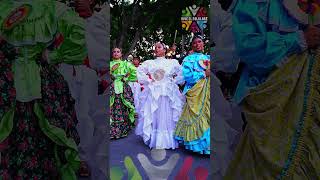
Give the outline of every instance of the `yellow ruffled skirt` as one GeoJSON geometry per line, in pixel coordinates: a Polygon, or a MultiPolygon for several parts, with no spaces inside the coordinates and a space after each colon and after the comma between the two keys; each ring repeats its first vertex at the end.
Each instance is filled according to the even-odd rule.
{"type": "Polygon", "coordinates": [[[175,139],[187,149],[201,154],[210,154],[210,78],[205,78],[207,79],[202,79],[197,82],[186,94],[186,99],[187,101],[183,109],[182,114],[176,126],[175,135],[175,139]]]}
{"type": "Polygon", "coordinates": [[[229,180],[261,180],[284,179],[292,180],[313,179],[320,179],[320,82],[320,51],[318,50],[312,57],[308,52],[298,55],[291,56],[287,62],[282,66],[274,71],[265,82],[250,92],[243,102],[242,107],[248,123],[229,168],[224,179],[229,180]]]}

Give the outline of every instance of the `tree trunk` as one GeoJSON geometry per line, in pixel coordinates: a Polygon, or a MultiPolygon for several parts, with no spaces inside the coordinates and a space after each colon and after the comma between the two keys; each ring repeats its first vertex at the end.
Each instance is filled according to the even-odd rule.
{"type": "Polygon", "coordinates": [[[122,48],[124,41],[125,37],[126,39],[127,33],[127,23],[128,22],[124,21],[122,22],[122,26],[121,30],[122,28],[120,35],[118,43],[118,47],[122,48]]]}
{"type": "Polygon", "coordinates": [[[136,45],[140,38],[141,32],[140,31],[136,31],[135,34],[134,38],[129,49],[127,53],[125,54],[124,59],[126,59],[134,49],[136,45]]]}
{"type": "MultiPolygon", "coordinates": [[[[123,49],[123,54],[123,58],[127,58],[127,57],[134,49],[137,43],[143,34],[144,28],[151,20],[151,18],[145,18],[143,14],[143,10],[139,9],[141,0],[134,0],[133,4],[131,5],[133,6],[132,13],[128,14],[125,11],[124,7],[121,8],[121,16],[120,25],[121,27],[120,32],[117,38],[116,39],[116,46],[123,49]],[[124,52],[125,51],[123,48],[124,45],[128,35],[129,27],[133,26],[138,31],[136,32],[134,37],[127,52],[124,52]],[[141,20],[145,20],[142,23],[141,20]]],[[[151,16],[160,10],[163,5],[163,2],[158,1],[157,0],[155,4],[149,11],[151,12],[151,16]]]]}
{"type": "Polygon", "coordinates": [[[116,47],[117,46],[116,39],[114,39],[112,43],[112,48],[116,47]]]}
{"type": "MultiPolygon", "coordinates": [[[[125,14],[127,13],[123,11],[125,11],[123,7],[122,10],[121,14],[123,18],[121,21],[122,23],[121,31],[120,36],[118,40],[118,45],[121,49],[122,48],[125,40],[128,34],[129,27],[134,25],[134,21],[135,22],[137,17],[139,17],[139,15],[137,15],[137,11],[139,4],[141,0],[135,0],[132,5],[133,5],[133,9],[131,14],[125,14]],[[131,19],[130,17],[131,15],[131,19]]],[[[139,27],[138,28],[139,30],[139,27]]]]}

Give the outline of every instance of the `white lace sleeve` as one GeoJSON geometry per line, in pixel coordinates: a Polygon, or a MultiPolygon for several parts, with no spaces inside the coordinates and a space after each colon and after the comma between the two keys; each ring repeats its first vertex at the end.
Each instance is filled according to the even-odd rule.
{"type": "Polygon", "coordinates": [[[174,81],[177,84],[183,84],[185,82],[183,74],[182,67],[177,60],[172,60],[174,61],[173,74],[175,74],[174,81]]]}
{"type": "Polygon", "coordinates": [[[147,75],[149,72],[148,65],[149,67],[149,62],[147,61],[143,63],[137,68],[137,78],[139,83],[143,84],[147,84],[151,82],[151,80],[150,80],[148,75],[147,75]]]}

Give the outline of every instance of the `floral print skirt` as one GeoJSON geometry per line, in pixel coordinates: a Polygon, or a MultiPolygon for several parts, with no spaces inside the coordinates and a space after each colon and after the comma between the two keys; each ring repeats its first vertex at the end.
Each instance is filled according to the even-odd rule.
{"type": "Polygon", "coordinates": [[[2,141],[0,137],[0,151],[1,155],[0,172],[0,179],[4,180],[19,179],[62,179],[57,166],[57,156],[61,164],[65,164],[66,160],[64,153],[65,148],[56,144],[46,136],[40,128],[39,120],[34,111],[34,103],[41,104],[45,118],[49,124],[65,131],[67,137],[73,139],[76,144],[79,144],[79,137],[76,130],[77,121],[74,108],[74,100],[71,96],[66,82],[57,70],[55,66],[50,65],[45,62],[38,62],[41,70],[41,87],[42,99],[34,100],[30,102],[22,102],[16,101],[15,95],[16,95],[13,81],[12,62],[8,59],[4,53],[0,51],[0,115],[0,123],[5,113],[12,109],[14,110],[13,126],[8,136],[2,141]]]}
{"type": "Polygon", "coordinates": [[[125,105],[124,101],[129,102],[133,107],[134,101],[134,99],[132,91],[130,87],[127,83],[124,83],[123,94],[115,94],[114,89],[114,87],[113,82],[110,87],[111,95],[112,96],[114,96],[114,102],[112,106],[110,108],[110,116],[111,120],[110,131],[110,139],[117,139],[128,136],[128,134],[133,127],[134,127],[134,122],[133,124],[131,119],[130,121],[130,112],[134,111],[135,110],[131,108],[126,105],[125,105]]]}

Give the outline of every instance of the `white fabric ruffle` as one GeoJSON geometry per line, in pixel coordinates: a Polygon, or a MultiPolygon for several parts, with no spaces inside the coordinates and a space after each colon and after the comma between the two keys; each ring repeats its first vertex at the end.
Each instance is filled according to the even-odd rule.
{"type": "Polygon", "coordinates": [[[185,99],[179,90],[177,84],[176,87],[166,86],[166,89],[157,89],[158,86],[152,86],[148,85],[140,94],[139,100],[140,104],[138,114],[138,124],[136,130],[136,134],[142,136],[145,143],[149,145],[150,148],[156,147],[159,148],[176,148],[176,146],[172,146],[176,141],[172,133],[171,139],[166,136],[164,132],[173,131],[175,130],[175,126],[181,115],[185,99]]]}
{"type": "Polygon", "coordinates": [[[174,137],[174,132],[176,124],[182,112],[182,109],[185,102],[185,98],[180,91],[178,85],[175,83],[181,82],[182,71],[180,65],[174,60],[167,60],[159,57],[157,60],[145,62],[138,69],[138,81],[144,83],[144,90],[139,93],[139,105],[137,110],[138,116],[138,124],[135,132],[142,137],[145,143],[151,148],[164,149],[168,149],[170,148],[175,149],[178,145],[174,137]],[[155,72],[158,69],[162,69],[166,71],[163,79],[159,81],[151,82],[146,74],[155,72]],[[172,74],[176,74],[177,78],[172,80],[172,74]]]}
{"type": "Polygon", "coordinates": [[[133,93],[134,99],[134,104],[136,111],[138,111],[140,102],[139,100],[139,96],[141,92],[141,87],[143,87],[139,84],[141,83],[135,82],[130,82],[128,83],[133,93]]]}

